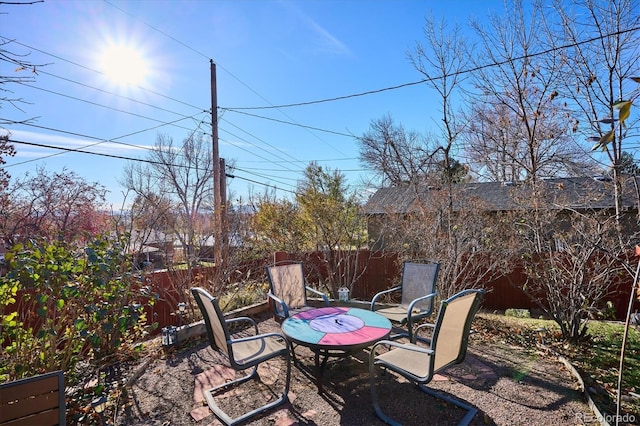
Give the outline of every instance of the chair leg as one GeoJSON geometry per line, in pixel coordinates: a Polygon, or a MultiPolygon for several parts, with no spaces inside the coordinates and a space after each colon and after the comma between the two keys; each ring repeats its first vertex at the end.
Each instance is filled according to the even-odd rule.
{"type": "Polygon", "coordinates": [[[287,367],[284,391],[279,398],[271,402],[233,419],[219,407],[215,401],[213,394],[230,388],[245,382],[257,376],[257,366],[253,367],[251,373],[228,382],[209,389],[204,392],[205,399],[209,407],[220,421],[229,426],[236,425],[243,422],[252,417],[270,409],[288,400],[288,395],[291,371],[291,366],[288,358],[286,362],[287,367]]]}
{"type": "MultiPolygon", "coordinates": [[[[439,399],[443,400],[467,411],[467,413],[463,419],[457,424],[460,426],[467,426],[476,414],[478,410],[474,407],[464,403],[461,401],[435,391],[422,384],[417,384],[418,388],[425,393],[439,399]]],[[[387,424],[394,426],[402,426],[402,424],[392,419],[383,412],[380,406],[377,392],[375,384],[375,376],[376,366],[370,366],[370,388],[372,401],[376,415],[387,424]]],[[[384,368],[382,372],[386,371],[384,368]]]]}
{"type": "Polygon", "coordinates": [[[459,400],[438,392],[421,384],[417,386],[424,392],[436,398],[443,400],[452,404],[467,411],[467,413],[464,418],[460,421],[459,425],[462,426],[468,425],[476,414],[478,410],[474,407],[470,405],[466,404],[459,400]]]}
{"type": "Polygon", "coordinates": [[[403,426],[399,423],[387,416],[382,410],[379,403],[378,396],[375,384],[376,369],[375,365],[370,365],[370,388],[372,401],[375,412],[378,417],[386,423],[393,426],[403,426]]]}

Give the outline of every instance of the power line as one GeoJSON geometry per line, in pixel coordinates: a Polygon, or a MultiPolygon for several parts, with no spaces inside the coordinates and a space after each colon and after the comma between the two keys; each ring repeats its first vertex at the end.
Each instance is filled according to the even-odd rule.
{"type": "MultiPolygon", "coordinates": [[[[118,112],[153,121],[157,122],[162,123],[162,121],[154,118],[149,117],[139,114],[115,108],[87,100],[64,94],[54,91],[24,83],[19,83],[21,85],[46,92],[78,101],[108,109],[118,112]]],[[[176,127],[184,129],[191,131],[191,129],[181,126],[176,126],[176,127]]]]}
{"type": "Polygon", "coordinates": [[[239,179],[250,182],[251,183],[258,184],[276,190],[287,192],[296,195],[298,195],[295,191],[279,188],[273,185],[262,183],[264,182],[260,182],[247,178],[246,178],[232,174],[226,174],[227,177],[232,178],[239,179]]]}
{"type": "MultiPolygon", "coordinates": [[[[291,185],[284,182],[277,181],[277,180],[270,176],[254,172],[251,172],[245,169],[243,169],[233,166],[234,170],[236,170],[250,174],[256,176],[267,179],[270,179],[278,183],[285,185],[291,185]]],[[[299,179],[295,178],[277,177],[279,178],[277,179],[284,179],[296,181],[299,179]]]]}
{"type": "MultiPolygon", "coordinates": [[[[29,49],[33,50],[60,60],[73,65],[79,67],[97,74],[104,75],[104,73],[100,71],[73,61],[67,59],[54,54],[34,47],[20,42],[16,40],[10,40],[0,35],[0,39],[17,44],[29,49]]],[[[160,97],[197,109],[201,109],[201,108],[169,96],[163,94],[153,90],[140,86],[135,86],[139,89],[160,97]]],[[[111,92],[106,92],[114,95],[116,95],[111,92]]]]}
{"type": "Polygon", "coordinates": [[[323,129],[306,125],[303,125],[296,122],[291,122],[277,119],[269,117],[262,116],[255,114],[248,113],[248,112],[231,109],[226,109],[226,111],[234,112],[240,114],[263,119],[280,123],[285,124],[296,126],[309,129],[328,133],[352,138],[355,137],[353,134],[348,134],[330,130],[323,129]]]}
{"type": "MultiPolygon", "coordinates": [[[[107,4],[134,19],[139,21],[153,30],[161,34],[204,58],[208,59],[215,62],[212,58],[200,51],[192,47],[176,38],[152,25],[136,16],[115,5],[107,0],[102,0],[107,4]]],[[[251,87],[228,70],[216,62],[216,65],[233,77],[237,81],[267,103],[271,104],[267,99],[251,87]]],[[[332,149],[340,154],[344,154],[342,152],[327,142],[321,139],[316,134],[310,133],[315,137],[332,149]]],[[[294,119],[286,113],[281,111],[281,113],[294,122],[294,119]]],[[[306,126],[300,126],[304,128],[306,126]]]]}
{"type": "MultiPolygon", "coordinates": [[[[111,158],[127,160],[140,162],[144,162],[154,164],[163,164],[165,163],[156,162],[149,160],[142,159],[111,154],[102,153],[87,151],[80,149],[66,147],[62,147],[32,142],[22,141],[10,138],[7,140],[12,143],[34,146],[39,147],[79,153],[99,156],[111,158]]],[[[8,165],[5,165],[6,168],[16,166],[25,162],[8,165]]],[[[175,167],[186,167],[184,166],[176,165],[175,167]]]]}
{"type": "MultiPolygon", "coordinates": [[[[38,73],[46,75],[81,86],[106,94],[129,101],[135,103],[156,109],[162,111],[171,113],[177,115],[185,115],[180,113],[145,102],[129,97],[109,91],[93,86],[71,79],[60,76],[47,72],[43,70],[38,70],[38,73]]],[[[200,111],[209,113],[210,109],[206,109],[200,108],[194,105],[186,104],[184,102],[180,102],[182,103],[200,111]]],[[[173,100],[179,102],[175,99],[164,96],[165,98],[173,100]]]]}
{"type": "MultiPolygon", "coordinates": [[[[289,154],[285,152],[271,144],[256,136],[244,129],[232,123],[225,119],[221,119],[237,129],[243,132],[259,141],[283,154],[288,156],[291,160],[297,161],[297,159],[289,154]]],[[[225,132],[246,142],[255,147],[255,145],[248,141],[244,139],[240,138],[227,130],[224,130],[225,132]]],[[[276,157],[284,161],[290,161],[278,156],[276,157]]]]}
{"type": "MultiPolygon", "coordinates": [[[[117,159],[121,159],[151,164],[154,164],[167,166],[167,164],[146,159],[142,159],[117,155],[85,151],[81,149],[76,149],[36,143],[32,142],[22,141],[10,138],[8,142],[19,144],[41,147],[45,148],[61,150],[69,152],[75,152],[85,154],[94,155],[117,159]]],[[[246,181],[278,190],[296,194],[294,191],[276,187],[276,186],[225,172],[225,176],[246,181]]],[[[189,168],[189,166],[181,165],[170,165],[173,167],[189,168]]],[[[6,165],[4,166],[7,168],[20,164],[19,162],[18,164],[6,165]]]]}
{"type": "Polygon", "coordinates": [[[417,85],[428,82],[432,82],[446,78],[475,72],[484,69],[507,64],[512,62],[531,58],[561,50],[567,49],[600,40],[611,36],[620,35],[640,30],[640,26],[629,29],[615,32],[595,37],[585,40],[551,48],[535,53],[527,54],[497,62],[477,66],[469,69],[457,71],[450,74],[445,74],[441,76],[427,78],[415,81],[363,92],[323,99],[303,102],[276,105],[245,107],[224,107],[225,109],[237,112],[240,110],[253,110],[276,109],[304,106],[337,101],[370,95],[417,85]]]}
{"type": "MultiPolygon", "coordinates": [[[[178,115],[179,113],[162,108],[128,97],[117,94],[89,85],[70,79],[46,72],[42,72],[44,74],[101,92],[133,102],[148,106],[178,115]]],[[[60,96],[66,97],[74,100],[91,104],[115,111],[144,118],[151,120],[155,119],[141,115],[118,109],[105,105],[90,101],[35,86],[24,84],[25,86],[51,93],[60,96]]],[[[99,74],[103,74],[102,72],[78,63],[74,62],[53,54],[22,43],[16,42],[27,48],[32,49],[82,68],[99,74]]],[[[286,153],[278,148],[240,128],[227,120],[226,121],[230,124],[248,134],[272,148],[286,155],[286,153]]],[[[160,94],[156,92],[151,92],[153,93],[186,105],[198,110],[203,111],[203,109],[160,94]]],[[[185,44],[158,29],[145,23],[162,34],[187,47],[185,44]]],[[[138,86],[142,90],[149,91],[142,87],[138,86]]],[[[180,126],[176,126],[188,130],[192,130],[180,126]]],[[[115,6],[113,6],[125,13],[127,13],[115,6]]],[[[227,70],[226,71],[233,76],[233,74],[227,70]]],[[[289,156],[293,159],[296,158],[289,156]]],[[[247,86],[251,91],[251,88],[247,86]]]]}
{"type": "MultiPolygon", "coordinates": [[[[357,160],[360,158],[356,157],[348,157],[346,158],[325,159],[319,160],[298,160],[295,162],[302,163],[307,163],[311,161],[322,162],[329,162],[344,161],[348,161],[357,160]]],[[[267,161],[271,164],[277,164],[280,162],[275,161],[271,161],[269,160],[267,161]]],[[[243,160],[243,162],[261,162],[263,161],[259,161],[243,160]]]]}
{"type": "MultiPolygon", "coordinates": [[[[122,145],[139,149],[142,149],[150,151],[154,149],[144,146],[131,144],[119,141],[116,140],[119,139],[146,132],[150,130],[154,129],[186,119],[194,118],[194,116],[179,119],[172,122],[166,123],[146,129],[134,132],[110,139],[109,140],[79,133],[62,130],[44,126],[37,125],[32,123],[22,123],[23,125],[42,129],[79,137],[98,140],[96,143],[85,145],[79,148],[80,150],[99,145],[103,143],[110,143],[122,145]]],[[[64,152],[53,154],[32,159],[12,164],[12,166],[15,166],[41,160],[63,154],[64,152]]],[[[84,151],[76,151],[80,153],[84,151]]]]}

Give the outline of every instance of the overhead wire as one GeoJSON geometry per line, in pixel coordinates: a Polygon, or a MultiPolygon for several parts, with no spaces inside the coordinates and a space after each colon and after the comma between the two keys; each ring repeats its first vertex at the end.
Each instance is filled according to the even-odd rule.
{"type": "MultiPolygon", "coordinates": [[[[267,99],[254,89],[239,78],[233,73],[215,61],[215,59],[209,56],[165,32],[138,17],[115,5],[108,0],[102,0],[107,4],[134,19],[142,23],[151,29],[161,34],[197,54],[212,61],[219,67],[226,72],[233,78],[261,99],[268,103],[270,103],[267,99]]],[[[311,133],[312,135],[343,156],[344,154],[327,142],[319,138],[315,134],[311,133]]],[[[296,121],[287,114],[283,112],[280,112],[294,122],[296,121]]]]}
{"type": "MultiPolygon", "coordinates": [[[[44,71],[38,71],[44,74],[57,78],[110,95],[122,98],[126,100],[148,106],[178,115],[183,115],[177,112],[158,107],[129,97],[127,97],[70,79],[63,77],[44,71]]],[[[22,85],[38,90],[46,91],[53,94],[98,106],[131,115],[135,115],[141,118],[145,118],[151,120],[155,119],[141,115],[118,109],[99,103],[75,97],[58,92],[27,84],[22,85]]],[[[103,74],[102,72],[66,59],[46,51],[21,43],[17,42],[17,44],[61,60],[99,74],[103,74]]],[[[245,132],[271,148],[279,151],[295,160],[295,157],[291,156],[273,145],[251,134],[235,125],[227,120],[223,120],[233,126],[245,132]]],[[[179,102],[199,110],[203,111],[203,109],[187,103],[178,101],[179,102]]],[[[226,142],[242,150],[242,148],[230,141],[226,142]]],[[[192,129],[180,126],[176,127],[190,131],[192,129]]],[[[148,91],[145,87],[138,86],[138,88],[148,91]]],[[[259,149],[263,149],[245,140],[244,140],[259,149]]],[[[252,151],[244,150],[250,154],[256,154],[252,151]]],[[[165,98],[177,101],[176,99],[165,96],[165,98]]],[[[160,96],[157,92],[151,92],[160,96]]],[[[35,158],[29,161],[37,161],[35,158]]],[[[204,112],[209,112],[210,110],[204,112]]]]}
{"type": "MultiPolygon", "coordinates": [[[[165,165],[167,164],[150,160],[111,154],[93,152],[75,148],[61,147],[37,143],[18,140],[12,138],[8,138],[10,143],[20,144],[53,149],[99,156],[130,161],[140,162],[152,164],[165,165]]],[[[276,187],[275,185],[268,184],[232,174],[224,172],[227,177],[248,181],[252,183],[261,185],[279,190],[296,194],[294,191],[276,187]]],[[[189,168],[189,166],[177,164],[178,165],[170,165],[173,167],[189,168]]]]}
{"type": "Polygon", "coordinates": [[[277,180],[278,179],[282,179],[293,180],[297,181],[299,179],[293,178],[289,178],[279,177],[276,179],[271,176],[266,175],[258,173],[248,171],[240,168],[234,167],[232,168],[241,172],[242,172],[255,176],[265,179],[268,179],[274,182],[284,185],[293,187],[295,185],[277,180]]]}
{"type": "Polygon", "coordinates": [[[578,46],[600,40],[616,35],[621,35],[640,30],[640,27],[634,27],[629,29],[617,31],[609,34],[601,35],[585,40],[554,47],[544,50],[538,52],[530,53],[496,62],[480,65],[464,70],[457,71],[439,76],[419,80],[367,91],[346,95],[316,100],[285,104],[276,105],[241,107],[225,107],[225,109],[235,111],[250,110],[278,109],[313,105],[323,103],[332,102],[380,93],[387,91],[394,90],[421,84],[428,82],[434,82],[445,78],[457,76],[479,71],[488,68],[505,65],[515,61],[523,60],[578,46]]]}
{"type": "MultiPolygon", "coordinates": [[[[92,144],[85,145],[79,148],[83,151],[76,151],[91,154],[95,152],[85,151],[83,150],[104,143],[111,143],[140,149],[153,150],[153,148],[140,145],[131,144],[119,141],[117,139],[128,137],[170,124],[187,119],[195,118],[193,116],[178,119],[173,122],[164,123],[154,127],[129,133],[115,138],[107,139],[100,138],[84,134],[57,129],[45,126],[37,125],[33,123],[21,123],[26,126],[38,128],[68,135],[90,139],[98,140],[99,141],[92,144]]],[[[58,153],[27,160],[9,165],[5,165],[5,167],[10,167],[20,165],[53,157],[63,153],[58,153]]],[[[54,147],[57,149],[64,149],[61,147],[54,147]]],[[[52,146],[43,146],[47,148],[52,146]]]]}
{"type": "MultiPolygon", "coordinates": [[[[162,111],[177,115],[184,115],[184,114],[161,107],[157,105],[142,101],[126,96],[106,90],[84,83],[71,79],[56,75],[57,74],[50,73],[44,70],[40,69],[37,73],[46,75],[81,86],[131,102],[135,103],[162,111]]],[[[210,108],[206,109],[200,108],[194,105],[187,105],[195,109],[205,112],[210,112],[210,108]]]]}
{"type": "MultiPolygon", "coordinates": [[[[310,130],[323,131],[353,137],[353,135],[349,135],[317,128],[302,125],[294,121],[290,122],[260,116],[240,111],[243,110],[272,109],[277,109],[316,104],[336,101],[394,90],[444,78],[444,75],[431,78],[382,88],[348,95],[311,101],[302,102],[277,105],[273,105],[261,96],[259,96],[271,105],[266,106],[244,107],[227,107],[221,108],[224,110],[241,113],[259,118],[267,119],[285,124],[294,125],[310,130]]],[[[589,39],[560,46],[542,51],[504,60],[505,61],[486,64],[453,73],[451,75],[459,75],[474,72],[485,68],[502,65],[515,60],[520,60],[545,54],[554,51],[574,47],[613,35],[623,34],[628,32],[637,31],[640,27],[637,27],[620,31],[610,34],[594,37],[589,39]]],[[[15,42],[24,46],[78,66],[95,72],[99,72],[83,65],[40,50],[16,41],[15,42]]],[[[155,30],[170,38],[206,58],[207,56],[185,44],[156,28],[145,23],[155,30]]],[[[23,83],[27,86],[37,89],[46,91],[57,95],[69,97],[63,94],[23,83]]],[[[153,93],[198,109],[202,109],[178,100],[150,91],[153,93]]],[[[151,118],[132,113],[111,108],[116,111],[130,114],[160,122],[151,118]]],[[[106,107],[95,103],[77,98],[71,97],[69,98],[96,105],[106,107]]],[[[106,0],[105,2],[127,14],[129,14],[106,0]]],[[[233,74],[226,70],[232,76],[237,79],[233,74]]],[[[103,140],[104,143],[110,140],[103,140]]]]}
{"type": "MultiPolygon", "coordinates": [[[[35,86],[25,83],[18,83],[18,84],[38,90],[64,97],[92,105],[112,110],[113,111],[126,114],[140,118],[161,123],[164,121],[128,111],[123,110],[105,105],[92,101],[65,94],[51,90],[40,87],[35,86]]],[[[192,129],[181,126],[175,126],[177,127],[190,131],[192,129]]]]}
{"type": "Polygon", "coordinates": [[[232,109],[224,108],[220,108],[227,111],[245,115],[271,121],[300,127],[318,131],[332,134],[342,136],[353,138],[356,137],[352,134],[348,134],[339,132],[306,125],[303,125],[296,122],[292,122],[281,120],[276,119],[271,117],[267,117],[249,113],[245,111],[236,110],[232,109]]]}
{"type": "MultiPolygon", "coordinates": [[[[287,155],[291,160],[286,160],[279,156],[275,156],[284,161],[288,161],[292,160],[297,161],[297,159],[279,148],[278,148],[271,144],[256,136],[244,129],[232,123],[225,119],[220,120],[226,122],[235,128],[243,132],[257,140],[285,155],[287,155]]],[[[239,137],[232,133],[227,130],[224,130],[225,132],[230,134],[235,137],[239,137]]],[[[253,146],[255,146],[254,144],[244,139],[241,139],[253,146]]]]}
{"type": "MultiPolygon", "coordinates": [[[[29,45],[23,43],[16,40],[12,40],[0,35],[0,39],[6,40],[24,47],[52,57],[73,65],[79,67],[97,74],[104,75],[104,73],[98,70],[94,69],[90,67],[62,57],[53,53],[45,51],[29,45]]],[[[201,108],[191,104],[172,97],[166,95],[145,87],[138,85],[137,88],[141,90],[174,102],[197,109],[201,109],[201,108]]],[[[114,95],[116,95],[111,92],[107,92],[114,95]]]]}

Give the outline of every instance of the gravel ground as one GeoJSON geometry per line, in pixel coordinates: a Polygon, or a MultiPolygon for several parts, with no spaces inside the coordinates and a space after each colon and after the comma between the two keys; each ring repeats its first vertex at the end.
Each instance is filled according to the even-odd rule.
{"type": "MultiPolygon", "coordinates": [[[[576,381],[561,363],[543,353],[500,344],[485,344],[472,334],[466,361],[432,380],[430,387],[459,398],[479,409],[471,425],[571,425],[588,424],[595,421],[594,415],[584,401],[576,381]]],[[[210,348],[207,342],[195,342],[188,347],[160,356],[150,362],[144,372],[118,401],[118,412],[108,423],[120,425],[221,425],[198,394],[194,396],[196,381],[216,367],[221,375],[228,371],[224,359],[210,348]]],[[[297,366],[293,366],[288,402],[245,424],[282,426],[291,425],[383,425],[373,411],[369,388],[368,359],[365,351],[346,359],[330,358],[324,376],[324,394],[320,395],[310,377],[313,370],[313,354],[305,348],[296,347],[297,366]]],[[[385,412],[407,425],[440,425],[457,424],[465,414],[463,410],[422,393],[409,383],[388,374],[381,378],[379,390],[381,403],[385,412]]],[[[274,362],[260,369],[261,382],[251,382],[239,391],[228,392],[220,396],[221,405],[233,415],[252,409],[280,392],[283,384],[283,363],[274,362]]],[[[272,319],[262,318],[259,324],[260,332],[277,331],[280,327],[272,319]]]]}

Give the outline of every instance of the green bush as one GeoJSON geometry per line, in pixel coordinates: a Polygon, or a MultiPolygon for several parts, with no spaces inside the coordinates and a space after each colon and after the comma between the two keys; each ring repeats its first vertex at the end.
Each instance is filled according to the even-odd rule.
{"type": "Polygon", "coordinates": [[[141,277],[133,272],[131,260],[123,251],[121,241],[105,236],[95,237],[83,249],[63,241],[30,241],[16,246],[4,256],[10,265],[6,276],[0,277],[0,314],[3,318],[0,339],[7,344],[0,358],[0,381],[12,380],[58,369],[69,373],[80,359],[92,359],[102,364],[108,363],[121,347],[145,336],[149,332],[142,302],[153,303],[153,299],[146,294],[141,277]]]}

